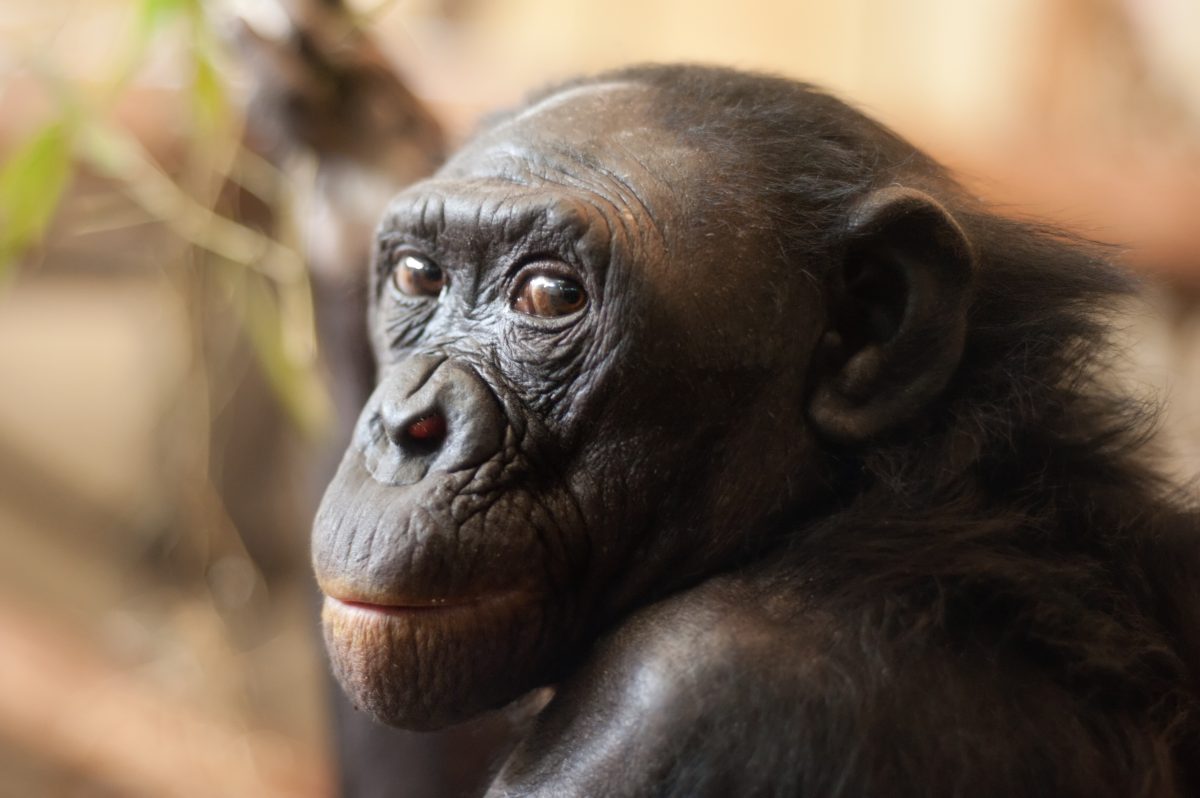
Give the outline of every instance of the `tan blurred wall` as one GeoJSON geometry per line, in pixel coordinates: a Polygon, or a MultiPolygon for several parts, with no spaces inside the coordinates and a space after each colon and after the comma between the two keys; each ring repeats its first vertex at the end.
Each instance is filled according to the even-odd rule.
{"type": "Polygon", "coordinates": [[[920,127],[932,122],[969,136],[989,136],[1008,125],[1032,64],[1032,32],[1043,4],[1028,0],[963,3],[950,0],[807,2],[760,0],[745,3],[625,0],[596,3],[565,3],[548,0],[513,0],[504,3],[458,2],[461,27],[450,34],[436,18],[444,2],[399,3],[380,19],[380,28],[402,62],[433,96],[484,107],[513,99],[520,90],[582,71],[591,71],[638,61],[704,61],[779,72],[821,84],[852,98],[896,124],[920,127]]]}
{"type": "MultiPolygon", "coordinates": [[[[174,531],[169,506],[160,520],[141,510],[179,501],[157,448],[190,434],[162,409],[190,389],[182,373],[188,354],[177,273],[154,266],[164,247],[123,243],[67,224],[48,256],[74,264],[55,281],[50,268],[27,275],[27,283],[0,300],[0,450],[0,521],[0,637],[32,653],[5,661],[0,693],[0,796],[54,794],[46,785],[131,784],[145,794],[260,795],[273,784],[288,795],[324,794],[322,667],[307,636],[311,610],[302,591],[237,590],[245,607],[228,612],[222,565],[244,562],[226,555],[186,584],[142,553],[153,534],[208,554],[221,532],[216,523],[192,540],[174,531]],[[91,724],[78,722],[75,696],[58,685],[87,678],[97,684],[91,724]],[[215,789],[207,769],[233,746],[244,755],[215,789]],[[157,741],[163,753],[148,771],[143,751],[157,741]],[[27,780],[11,787],[14,768],[25,768],[27,780]]],[[[529,88],[566,76],[638,61],[704,61],[774,71],[822,84],[860,105],[963,170],[973,186],[994,199],[1129,245],[1132,261],[1196,285],[1200,269],[1200,125],[1200,3],[1196,0],[752,0],[748,2],[498,0],[353,0],[372,15],[384,46],[418,90],[461,135],[483,111],[514,102],[529,88]]],[[[133,0],[0,0],[0,150],[32,129],[51,107],[46,86],[61,78],[98,92],[112,79],[136,4],[133,0]]],[[[1130,330],[1149,385],[1169,389],[1168,442],[1185,478],[1200,469],[1200,289],[1163,293],[1130,330]]],[[[157,153],[169,152],[186,132],[175,91],[184,86],[177,41],[157,41],[118,114],[157,153]]],[[[269,9],[273,0],[204,0],[206,10],[269,9]]],[[[97,221],[91,204],[75,214],[97,221]]]]}
{"type": "MultiPolygon", "coordinates": [[[[749,0],[739,4],[709,0],[613,0],[601,3],[528,0],[348,0],[367,14],[390,54],[423,94],[439,105],[461,131],[482,111],[515,101],[525,90],[566,76],[641,61],[703,61],[778,72],[827,86],[919,140],[969,142],[974,149],[1021,133],[1055,115],[1087,121],[1070,132],[1081,138],[1121,135],[1147,113],[1145,97],[1175,105],[1191,133],[1200,134],[1200,3],[1195,0],[978,0],[842,0],[749,0]]],[[[73,77],[100,84],[112,70],[113,56],[139,4],[133,0],[5,0],[0,5],[0,103],[21,84],[6,79],[17,66],[66,68],[73,77]]],[[[140,82],[165,87],[181,85],[177,53],[165,42],[156,48],[140,82]]],[[[240,14],[269,19],[280,0],[205,0],[204,7],[218,21],[240,14]]],[[[6,118],[0,127],[25,126],[29,113],[6,118]]]]}

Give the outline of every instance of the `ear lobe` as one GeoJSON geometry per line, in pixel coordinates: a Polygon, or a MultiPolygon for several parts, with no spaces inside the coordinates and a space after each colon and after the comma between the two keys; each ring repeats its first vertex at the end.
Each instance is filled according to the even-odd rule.
{"type": "Polygon", "coordinates": [[[859,444],[915,417],[942,392],[956,368],[963,350],[975,260],[967,237],[953,217],[931,197],[914,189],[894,186],[872,192],[853,209],[848,222],[845,254],[831,281],[830,322],[815,355],[808,412],[818,433],[837,443],[859,444]]]}

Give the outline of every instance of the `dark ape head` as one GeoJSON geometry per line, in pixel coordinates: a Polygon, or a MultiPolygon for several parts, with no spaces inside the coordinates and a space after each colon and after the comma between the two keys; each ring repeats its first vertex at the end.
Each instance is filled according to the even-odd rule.
{"type": "Polygon", "coordinates": [[[967,240],[949,213],[905,175],[930,172],[911,148],[839,102],[792,82],[709,69],[644,67],[562,87],[491,125],[433,177],[397,197],[380,228],[370,318],[380,378],[316,521],[313,561],[326,601],[323,620],[337,676],[356,701],[389,722],[420,729],[453,723],[559,676],[605,624],[652,598],[759,555],[831,500],[830,450],[862,445],[918,419],[947,383],[961,353],[972,266],[967,240]]]}

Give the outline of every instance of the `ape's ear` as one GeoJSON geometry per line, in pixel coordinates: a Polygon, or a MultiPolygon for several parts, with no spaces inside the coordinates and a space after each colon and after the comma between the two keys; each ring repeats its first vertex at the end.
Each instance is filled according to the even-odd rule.
{"type": "Polygon", "coordinates": [[[963,349],[974,264],[970,243],[960,226],[938,202],[918,190],[894,186],[872,192],[857,205],[850,216],[845,254],[830,283],[829,323],[814,358],[809,416],[818,433],[841,444],[860,443],[914,417],[943,390],[958,364],[963,349]]]}

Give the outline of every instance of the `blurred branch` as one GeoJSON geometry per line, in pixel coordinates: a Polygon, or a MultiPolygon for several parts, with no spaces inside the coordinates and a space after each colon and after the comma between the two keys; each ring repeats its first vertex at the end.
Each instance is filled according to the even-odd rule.
{"type": "Polygon", "coordinates": [[[223,50],[201,0],[140,0],[130,38],[114,58],[113,77],[87,97],[83,87],[62,81],[52,65],[39,61],[39,75],[55,99],[55,117],[21,144],[0,170],[0,282],[13,274],[15,268],[46,236],[76,167],[82,163],[105,176],[149,215],[201,254],[180,262],[220,272],[233,267],[251,271],[259,278],[231,282],[247,335],[282,406],[305,432],[316,433],[329,417],[329,401],[316,374],[316,344],[311,292],[306,266],[296,246],[281,236],[289,229],[277,222],[260,230],[221,212],[222,199],[231,188],[255,195],[269,208],[285,178],[279,171],[245,147],[241,116],[231,103],[219,64],[223,50]],[[143,65],[154,41],[169,36],[179,37],[185,45],[188,86],[185,95],[192,122],[180,170],[174,175],[162,167],[133,133],[110,121],[111,111],[143,65]]]}
{"type": "Polygon", "coordinates": [[[176,234],[187,242],[229,261],[247,266],[280,283],[304,282],[304,263],[297,252],[266,235],[219,214],[191,196],[157,165],[135,137],[120,129],[98,123],[88,127],[83,138],[82,154],[93,167],[122,184],[130,197],[152,216],[164,222],[176,234]]]}

